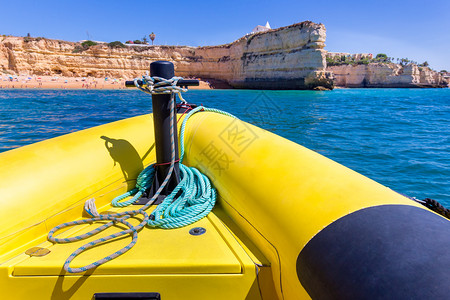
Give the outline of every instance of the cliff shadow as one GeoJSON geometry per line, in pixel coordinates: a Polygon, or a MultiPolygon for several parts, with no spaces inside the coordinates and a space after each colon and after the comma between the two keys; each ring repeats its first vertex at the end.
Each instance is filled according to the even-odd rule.
{"type": "Polygon", "coordinates": [[[122,139],[116,139],[104,136],[100,136],[101,139],[105,140],[105,146],[114,162],[114,166],[118,163],[122,171],[125,180],[128,186],[128,190],[135,188],[135,182],[139,174],[144,168],[143,161],[150,153],[154,149],[155,145],[154,142],[147,151],[141,159],[137,151],[129,141],[122,139]]]}

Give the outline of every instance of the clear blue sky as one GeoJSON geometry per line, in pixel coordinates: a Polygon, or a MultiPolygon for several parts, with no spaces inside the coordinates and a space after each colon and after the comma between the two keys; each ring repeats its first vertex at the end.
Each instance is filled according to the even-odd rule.
{"type": "Polygon", "coordinates": [[[0,22],[0,34],[24,36],[28,33],[35,37],[39,36],[72,41],[90,39],[108,42],[118,40],[122,41],[138,39],[154,31],[156,35],[155,44],[184,45],[215,45],[231,42],[251,31],[255,25],[264,25],[268,20],[273,29],[306,20],[324,24],[327,29],[327,50],[335,52],[366,53],[385,53],[389,56],[412,59],[420,63],[427,60],[432,68],[439,70],[444,69],[450,70],[450,0],[368,1],[323,1],[319,0],[265,1],[126,1],[81,0],[77,1],[39,1],[23,0],[19,2],[8,0],[0,0],[1,13],[0,22]]]}

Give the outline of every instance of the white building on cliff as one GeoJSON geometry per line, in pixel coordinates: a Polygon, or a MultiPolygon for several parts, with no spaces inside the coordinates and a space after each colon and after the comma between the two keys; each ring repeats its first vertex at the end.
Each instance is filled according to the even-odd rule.
{"type": "Polygon", "coordinates": [[[252,30],[251,34],[259,32],[262,32],[267,31],[271,29],[269,22],[267,21],[265,26],[259,25],[258,25],[252,30]]]}

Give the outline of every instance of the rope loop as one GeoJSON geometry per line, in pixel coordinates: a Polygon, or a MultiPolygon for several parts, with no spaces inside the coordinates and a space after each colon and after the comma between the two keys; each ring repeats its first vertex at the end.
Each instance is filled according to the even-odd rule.
{"type": "Polygon", "coordinates": [[[175,76],[170,79],[166,79],[161,77],[144,75],[141,79],[143,83],[141,86],[138,82],[139,78],[136,78],[134,81],[136,87],[140,90],[146,93],[151,94],[177,94],[183,104],[188,102],[182,97],[182,92],[187,92],[189,89],[177,86],[178,81],[184,78],[180,77],[175,76]]]}
{"type": "MultiPolygon", "coordinates": [[[[147,224],[149,217],[145,211],[150,207],[157,198],[170,179],[174,169],[175,159],[174,129],[172,125],[170,128],[171,148],[171,164],[166,177],[158,189],[150,200],[138,210],[132,210],[120,213],[99,215],[91,218],[64,223],[53,228],[48,235],[48,240],[55,243],[67,243],[82,240],[90,237],[118,223],[125,225],[129,228],[113,234],[106,237],[95,240],[80,247],[69,256],[64,264],[64,269],[70,273],[77,273],[86,271],[97,267],[123,254],[132,248],[137,243],[137,233],[147,224]],[[99,245],[109,240],[117,238],[128,234],[132,234],[132,241],[128,245],[117,251],[91,264],[78,268],[71,268],[70,265],[74,258],[88,249],[99,245]],[[74,237],[64,238],[57,238],[53,235],[59,230],[69,226],[86,224],[105,220],[112,221],[88,232],[74,237]],[[141,223],[135,226],[126,221],[126,219],[137,216],[141,213],[144,217],[141,223]]],[[[153,179],[155,172],[153,166],[149,166],[138,176],[137,183],[138,187],[112,200],[112,205],[118,207],[123,207],[131,204],[140,197],[147,187],[152,184],[153,179]],[[120,202],[130,195],[135,194],[132,199],[122,202],[120,202]]],[[[172,121],[169,123],[173,125],[175,105],[174,97],[170,97],[170,102],[171,112],[170,117],[172,121]]],[[[93,203],[90,203],[91,208],[89,212],[92,216],[92,207],[93,203]]]]}

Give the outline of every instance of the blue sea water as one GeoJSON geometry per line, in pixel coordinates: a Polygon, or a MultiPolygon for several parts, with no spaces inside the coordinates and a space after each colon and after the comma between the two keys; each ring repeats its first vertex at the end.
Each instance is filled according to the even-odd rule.
{"type": "MultiPolygon", "coordinates": [[[[401,193],[421,199],[428,197],[435,199],[450,207],[450,89],[338,89],[333,91],[264,91],[242,90],[193,90],[184,95],[189,102],[225,110],[247,121],[316,151],[401,193]]],[[[146,113],[151,111],[151,102],[149,96],[136,90],[0,90],[0,152],[71,132],[146,113]]]]}

